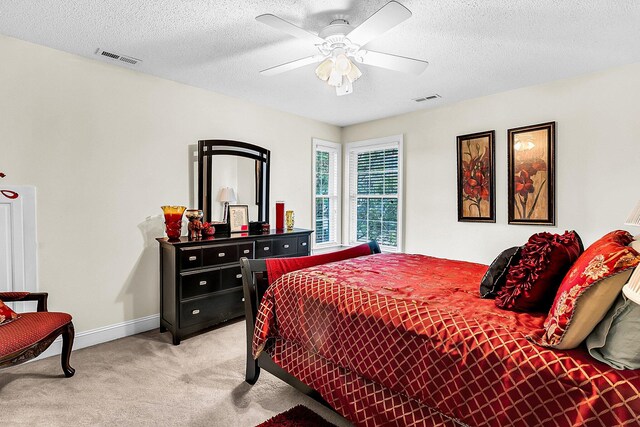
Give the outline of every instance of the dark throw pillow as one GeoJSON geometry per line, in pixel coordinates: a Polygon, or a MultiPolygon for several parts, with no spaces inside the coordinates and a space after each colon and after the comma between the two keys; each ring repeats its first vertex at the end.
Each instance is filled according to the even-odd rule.
{"type": "Polygon", "coordinates": [[[495,298],[498,292],[504,285],[506,281],[507,273],[510,267],[518,262],[521,247],[517,246],[502,251],[491,264],[481,280],[480,289],[480,294],[481,298],[490,299],[495,298]]]}
{"type": "Polygon", "coordinates": [[[496,306],[509,310],[525,312],[548,312],[554,300],[559,286],[568,270],[581,254],[583,247],[580,239],[575,231],[568,231],[561,235],[546,232],[534,234],[522,248],[519,262],[510,268],[507,277],[506,282],[496,297],[496,306]]]}

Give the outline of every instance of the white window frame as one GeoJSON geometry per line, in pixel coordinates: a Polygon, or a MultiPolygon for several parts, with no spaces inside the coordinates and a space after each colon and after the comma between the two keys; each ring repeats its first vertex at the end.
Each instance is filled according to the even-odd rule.
{"type": "Polygon", "coordinates": [[[316,138],[313,138],[312,163],[312,226],[315,231],[316,224],[316,159],[318,151],[328,152],[335,155],[335,173],[331,173],[331,165],[330,168],[330,178],[329,189],[334,189],[335,194],[330,196],[334,201],[334,208],[330,215],[330,222],[332,218],[335,222],[335,240],[321,243],[316,243],[315,236],[312,236],[312,248],[317,249],[341,246],[342,244],[341,236],[342,232],[342,177],[341,173],[342,169],[342,145],[337,143],[316,138]]]}
{"type": "Polygon", "coordinates": [[[398,206],[397,219],[398,223],[397,242],[397,247],[380,245],[381,249],[386,252],[403,252],[404,232],[403,224],[404,214],[404,167],[403,134],[390,136],[347,143],[344,148],[345,153],[344,170],[344,204],[346,207],[343,213],[343,221],[347,226],[344,231],[343,237],[343,241],[348,242],[348,246],[354,246],[363,243],[356,241],[356,225],[352,220],[351,210],[353,205],[352,201],[355,197],[355,194],[351,194],[351,180],[356,178],[350,175],[350,165],[352,156],[365,151],[382,150],[390,148],[398,148],[398,206]]]}

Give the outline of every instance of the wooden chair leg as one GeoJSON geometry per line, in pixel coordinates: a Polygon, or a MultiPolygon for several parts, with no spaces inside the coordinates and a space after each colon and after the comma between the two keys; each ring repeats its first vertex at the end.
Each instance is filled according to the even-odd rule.
{"type": "Polygon", "coordinates": [[[74,327],[71,321],[66,327],[62,333],[62,345],[61,362],[62,368],[66,377],[68,378],[73,376],[75,372],[75,369],[71,367],[69,362],[73,344],[75,333],[74,327]]]}

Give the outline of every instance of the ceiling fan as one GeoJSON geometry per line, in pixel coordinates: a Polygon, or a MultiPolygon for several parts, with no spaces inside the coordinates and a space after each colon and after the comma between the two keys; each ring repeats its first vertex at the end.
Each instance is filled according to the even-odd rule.
{"type": "Polygon", "coordinates": [[[319,78],[335,88],[337,96],[353,93],[353,82],[363,75],[354,62],[417,75],[423,72],[428,65],[427,61],[362,49],[367,43],[409,18],[412,14],[406,7],[395,1],[390,1],[361,24],[355,28],[343,19],[336,19],[316,35],[301,28],[272,14],[265,14],[255,17],[258,21],[284,32],[312,43],[319,50],[318,54],[289,62],[263,70],[259,73],[270,76],[315,63],[320,63],[315,71],[319,78]]]}

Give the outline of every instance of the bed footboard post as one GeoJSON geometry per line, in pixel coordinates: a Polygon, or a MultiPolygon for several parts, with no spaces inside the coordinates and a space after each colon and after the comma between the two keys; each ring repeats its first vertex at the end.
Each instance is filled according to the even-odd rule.
{"type": "Polygon", "coordinates": [[[258,295],[249,259],[242,257],[240,263],[242,275],[245,310],[246,338],[246,373],[245,378],[246,382],[252,385],[257,381],[260,371],[257,360],[253,359],[252,346],[252,342],[258,307],[258,295]]]}

